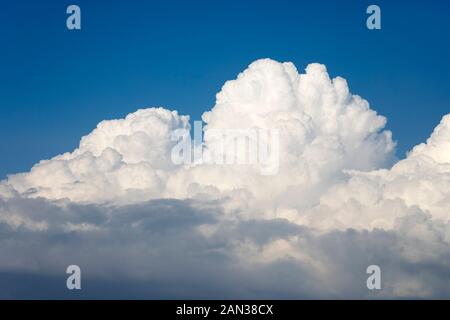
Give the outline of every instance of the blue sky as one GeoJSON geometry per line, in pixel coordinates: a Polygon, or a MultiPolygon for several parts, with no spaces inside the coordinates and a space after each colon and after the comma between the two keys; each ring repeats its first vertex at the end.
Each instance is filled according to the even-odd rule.
{"type": "Polygon", "coordinates": [[[388,128],[393,131],[400,157],[413,146],[425,140],[444,114],[450,113],[450,74],[449,1],[261,1],[240,0],[188,1],[26,1],[16,0],[2,3],[0,13],[0,179],[7,174],[27,170],[38,161],[75,148],[81,136],[90,132],[100,120],[122,117],[142,107],[161,106],[191,115],[192,120],[200,119],[200,115],[214,105],[215,96],[225,81],[233,78],[255,59],[268,57],[281,61],[293,61],[300,71],[310,62],[324,63],[332,76],[342,76],[348,80],[351,91],[369,100],[373,109],[388,117],[388,128]],[[65,28],[66,8],[71,3],[80,5],[82,12],[82,31],[70,31],[65,28]],[[370,31],[365,26],[367,5],[377,3],[382,9],[382,31],[370,31]]]}

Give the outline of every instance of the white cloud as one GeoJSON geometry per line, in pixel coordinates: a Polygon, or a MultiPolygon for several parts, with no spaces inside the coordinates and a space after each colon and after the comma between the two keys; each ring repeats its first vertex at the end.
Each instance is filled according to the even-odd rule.
{"type": "Polygon", "coordinates": [[[167,173],[174,169],[170,159],[170,154],[173,144],[168,138],[173,130],[180,128],[189,128],[189,118],[185,116],[179,116],[176,111],[169,111],[162,108],[152,108],[138,111],[128,115],[125,119],[106,121],[101,122],[93,132],[81,139],[79,148],[72,152],[57,156],[49,160],[42,161],[33,167],[30,172],[10,176],[5,184],[26,197],[43,197],[49,199],[61,199],[66,198],[76,202],[102,203],[107,202],[135,202],[144,201],[160,196],[164,188],[167,173]]]}
{"type": "Polygon", "coordinates": [[[263,177],[258,168],[236,165],[174,166],[170,159],[170,152],[175,143],[170,135],[173,130],[181,128],[189,129],[188,117],[161,108],[140,110],[120,120],[102,121],[92,133],[82,138],[78,149],[38,164],[28,173],[10,176],[5,183],[22,195],[52,199],[66,198],[77,202],[100,203],[110,202],[123,203],[133,203],[164,197],[186,198],[192,196],[192,191],[212,186],[222,193],[244,188],[258,203],[265,199],[272,204],[268,210],[273,210],[287,193],[295,193],[288,197],[299,206],[313,204],[321,192],[337,181],[342,179],[342,169],[355,169],[368,170],[389,164],[393,158],[394,145],[389,131],[382,131],[387,120],[369,108],[369,103],[358,96],[350,94],[346,81],[341,78],[330,79],[324,65],[312,64],[307,67],[305,74],[299,74],[292,63],[280,63],[266,59],[254,62],[235,80],[227,82],[217,96],[217,103],[211,111],[204,113],[205,129],[205,149],[214,150],[218,148],[214,133],[217,129],[276,129],[280,131],[280,171],[276,176],[263,177]],[[307,193],[299,199],[297,193],[307,193]]]}
{"type": "MultiPolygon", "coordinates": [[[[313,208],[303,217],[304,223],[324,229],[335,228],[343,229],[348,228],[366,229],[381,228],[390,229],[394,228],[397,218],[409,216],[412,211],[419,210],[427,214],[432,218],[447,222],[450,217],[450,116],[446,116],[436,128],[426,144],[421,144],[415,147],[404,160],[399,161],[389,170],[379,170],[367,172],[349,171],[350,179],[335,186],[321,197],[320,205],[313,208]]],[[[450,234],[443,233],[442,237],[448,242],[450,238],[450,234]]]]}
{"type": "Polygon", "coordinates": [[[450,289],[442,283],[449,276],[450,254],[450,115],[445,116],[426,144],[418,145],[402,160],[394,164],[394,143],[389,131],[383,130],[387,120],[369,108],[368,101],[350,93],[344,78],[330,79],[324,65],[310,64],[304,74],[299,74],[292,63],[280,63],[266,59],[254,62],[234,80],[227,82],[217,96],[216,105],[202,117],[206,124],[204,149],[213,150],[219,148],[214,129],[278,129],[280,133],[280,162],[278,175],[265,176],[254,166],[205,164],[191,165],[173,165],[170,154],[175,142],[169,138],[174,129],[189,129],[189,118],[161,108],[142,109],[120,120],[104,121],[90,134],[82,138],[79,149],[39,163],[28,172],[10,176],[0,184],[0,255],[0,271],[30,272],[39,275],[53,275],[75,261],[87,268],[92,279],[119,279],[145,295],[155,297],[233,297],[237,298],[328,297],[450,297],[450,289]],[[382,266],[384,290],[378,293],[367,291],[365,269],[370,263],[382,266]],[[141,289],[138,283],[158,283],[158,289],[141,289]]]}

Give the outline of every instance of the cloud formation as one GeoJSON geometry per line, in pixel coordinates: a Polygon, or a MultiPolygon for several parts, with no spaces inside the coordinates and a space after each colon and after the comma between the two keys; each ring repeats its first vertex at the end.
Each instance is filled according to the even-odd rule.
{"type": "MultiPolygon", "coordinates": [[[[77,150],[38,163],[29,172],[12,175],[0,183],[0,253],[4,258],[0,263],[0,272],[17,272],[50,277],[74,262],[86,270],[93,283],[115,279],[118,287],[127,289],[131,296],[151,297],[220,298],[450,297],[450,287],[442,282],[449,277],[450,253],[450,115],[445,116],[426,143],[416,146],[405,159],[396,162],[392,133],[384,129],[387,120],[372,110],[366,100],[350,92],[346,80],[338,76],[331,80],[324,65],[311,64],[300,74],[293,64],[264,59],[254,62],[234,80],[226,82],[218,94],[215,106],[201,117],[205,124],[203,150],[216,150],[221,147],[215,134],[218,130],[255,128],[280,131],[279,172],[272,176],[261,175],[259,168],[247,165],[194,164],[177,166],[171,159],[171,151],[177,142],[171,139],[171,133],[178,129],[190,130],[189,117],[161,108],[141,109],[121,120],[102,121],[93,132],[82,138],[77,150]],[[371,264],[379,264],[383,273],[383,291],[373,292],[366,289],[366,267],[371,264]]],[[[92,296],[101,297],[103,292],[92,290],[92,296]]]]}
{"type": "Polygon", "coordinates": [[[287,189],[323,189],[342,177],[342,169],[354,169],[367,170],[387,165],[392,161],[394,146],[390,131],[382,131],[387,120],[369,108],[369,103],[358,96],[350,94],[346,81],[341,78],[330,79],[324,65],[312,64],[307,67],[305,74],[299,74],[292,63],[280,63],[267,59],[254,62],[236,80],[228,81],[217,95],[217,102],[212,110],[203,114],[202,118],[206,124],[204,132],[204,149],[209,150],[217,149],[217,130],[261,128],[266,130],[275,129],[280,130],[280,162],[281,172],[272,177],[262,177],[258,169],[247,166],[233,165],[175,166],[169,156],[176,142],[171,140],[171,133],[177,129],[189,129],[189,117],[161,108],[143,109],[129,115],[124,119],[101,122],[93,132],[82,138],[79,146],[76,150],[39,163],[27,173],[11,175],[5,184],[20,194],[34,198],[61,199],[66,198],[76,202],[98,203],[117,202],[135,203],[165,197],[178,198],[191,197],[193,188],[212,186],[219,192],[228,192],[238,189],[245,189],[259,200],[267,198],[268,192],[275,198],[285,193],[287,189]]]}
{"type": "MultiPolygon", "coordinates": [[[[366,172],[356,171],[348,171],[349,179],[335,186],[321,197],[320,205],[315,207],[307,214],[306,223],[321,228],[328,228],[327,225],[332,225],[336,228],[343,229],[347,228],[366,229],[380,228],[391,229],[395,227],[398,218],[411,217],[411,211],[419,211],[437,220],[448,221],[450,212],[450,115],[446,115],[426,143],[415,146],[405,159],[398,162],[390,169],[383,169],[366,172]]],[[[449,234],[443,232],[442,236],[448,241],[449,234]]]]}

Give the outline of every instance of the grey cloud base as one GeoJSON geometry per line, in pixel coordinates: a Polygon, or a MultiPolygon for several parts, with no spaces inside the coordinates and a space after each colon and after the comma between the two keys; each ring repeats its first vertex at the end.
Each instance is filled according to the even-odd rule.
{"type": "MultiPolygon", "coordinates": [[[[57,205],[42,199],[22,199],[18,198],[0,202],[1,209],[24,213],[35,212],[31,219],[37,222],[44,217],[50,222],[45,232],[23,228],[13,229],[5,223],[0,224],[0,270],[1,298],[13,299],[46,298],[75,298],[116,299],[140,298],[305,299],[342,298],[444,298],[450,296],[450,286],[443,280],[450,277],[450,248],[405,234],[402,230],[421,226],[428,217],[419,213],[399,223],[399,228],[394,231],[375,230],[371,231],[346,230],[323,233],[294,224],[284,219],[236,221],[222,218],[220,205],[187,200],[157,200],[146,203],[121,207],[108,207],[71,204],[57,205]],[[65,268],[71,264],[78,264],[82,269],[82,291],[69,292],[65,287],[65,268]],[[382,270],[382,291],[369,291],[366,286],[366,267],[371,264],[378,264],[382,270]],[[419,262],[401,253],[409,249],[439,252],[438,255],[421,256],[419,262]],[[69,223],[96,226],[88,230],[66,230],[69,223]],[[206,226],[214,227],[214,231],[206,234],[200,230],[206,226]]],[[[443,227],[429,222],[428,229],[443,227]]]]}

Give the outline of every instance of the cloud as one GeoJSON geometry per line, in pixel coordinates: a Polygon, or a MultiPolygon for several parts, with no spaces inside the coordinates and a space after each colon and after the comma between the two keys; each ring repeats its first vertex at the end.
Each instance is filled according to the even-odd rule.
{"type": "Polygon", "coordinates": [[[350,93],[346,80],[338,77],[331,80],[324,65],[311,64],[300,74],[293,64],[264,59],[253,63],[234,80],[225,83],[213,108],[201,116],[205,124],[203,150],[219,153],[229,151],[235,145],[222,145],[217,134],[221,130],[262,129],[279,131],[279,169],[276,175],[263,175],[256,165],[204,163],[176,164],[171,160],[171,153],[176,143],[170,136],[176,130],[190,130],[189,117],[161,108],[141,109],[121,120],[102,121],[93,132],[82,138],[77,150],[38,163],[28,172],[12,175],[0,183],[0,265],[0,279],[16,278],[18,290],[13,289],[15,281],[9,282],[2,294],[6,297],[71,297],[55,287],[32,289],[19,279],[32,279],[29,283],[46,279],[57,286],[57,279],[69,264],[79,264],[91,288],[82,293],[85,297],[122,297],[125,291],[129,297],[172,298],[326,298],[450,297],[450,290],[443,280],[449,278],[450,252],[450,115],[445,116],[426,143],[416,146],[405,159],[397,161],[391,132],[384,130],[386,119],[372,110],[365,99],[350,93]],[[382,268],[383,290],[375,292],[366,289],[366,267],[375,263],[382,268]],[[117,288],[117,293],[101,289],[109,286],[117,288]]]}
{"type": "MultiPolygon", "coordinates": [[[[407,158],[396,163],[391,169],[377,170],[368,172],[352,171],[348,172],[350,179],[338,184],[322,195],[320,205],[313,208],[303,217],[308,225],[313,225],[319,228],[348,228],[367,229],[380,228],[391,229],[395,227],[398,218],[411,216],[413,212],[420,211],[434,219],[447,222],[449,218],[450,204],[450,116],[446,115],[426,143],[418,145],[408,154],[407,158]]],[[[441,236],[448,242],[450,234],[444,232],[441,236]]]]}
{"type": "Polygon", "coordinates": [[[124,119],[101,122],[93,132],[82,138],[78,149],[55,157],[49,160],[42,161],[33,167],[30,172],[9,176],[6,186],[27,197],[43,197],[49,199],[69,199],[75,202],[101,203],[106,202],[120,201],[133,202],[145,201],[159,196],[164,186],[165,177],[173,167],[170,158],[170,153],[174,143],[168,139],[172,131],[181,128],[189,128],[189,118],[185,116],[179,116],[176,111],[170,111],[160,108],[152,108],[138,111],[129,115],[124,119]]]}
{"type": "Polygon", "coordinates": [[[447,297],[450,291],[444,280],[449,276],[450,253],[447,245],[436,237],[445,225],[434,222],[419,213],[399,222],[398,230],[335,230],[324,233],[280,219],[232,219],[224,217],[220,203],[191,200],[154,200],[145,203],[115,207],[76,204],[68,202],[60,203],[42,199],[10,199],[0,204],[2,216],[8,213],[29,218],[29,224],[13,225],[3,221],[0,225],[2,296],[12,298],[74,298],[273,298],[322,298],[447,297]],[[75,295],[64,290],[65,268],[71,264],[78,264],[83,270],[83,290],[75,295]],[[378,292],[367,291],[365,268],[371,264],[378,264],[383,270],[383,290],[378,292]],[[29,228],[28,226],[39,225],[44,220],[46,228],[29,228]],[[424,230],[428,235],[415,232],[424,230]],[[44,279],[49,286],[43,286],[44,279]]]}
{"type": "MultiPolygon", "coordinates": [[[[171,139],[171,133],[178,129],[189,129],[189,117],[161,108],[144,109],[128,115],[125,119],[102,121],[93,132],[82,138],[79,146],[76,150],[39,163],[27,173],[11,175],[5,183],[10,188],[27,197],[44,197],[48,199],[69,199],[76,202],[97,203],[135,203],[164,197],[177,198],[192,197],[198,188],[211,186],[224,193],[243,188],[259,201],[272,194],[270,201],[274,202],[288,190],[302,192],[313,190],[304,202],[312,202],[320,192],[342,176],[342,169],[357,169],[366,170],[388,165],[393,159],[394,144],[389,131],[382,131],[387,120],[369,108],[369,103],[358,96],[350,94],[346,81],[341,78],[330,79],[324,65],[312,64],[307,67],[305,74],[299,74],[292,63],[280,63],[267,59],[254,62],[235,80],[226,82],[221,92],[217,94],[217,102],[213,109],[202,116],[205,123],[204,150],[218,150],[216,131],[221,129],[225,130],[259,128],[268,130],[275,129],[280,130],[280,172],[274,176],[263,177],[258,168],[239,165],[223,165],[175,166],[169,157],[176,142],[171,139]]],[[[299,200],[295,195],[291,200],[299,200]]]]}

